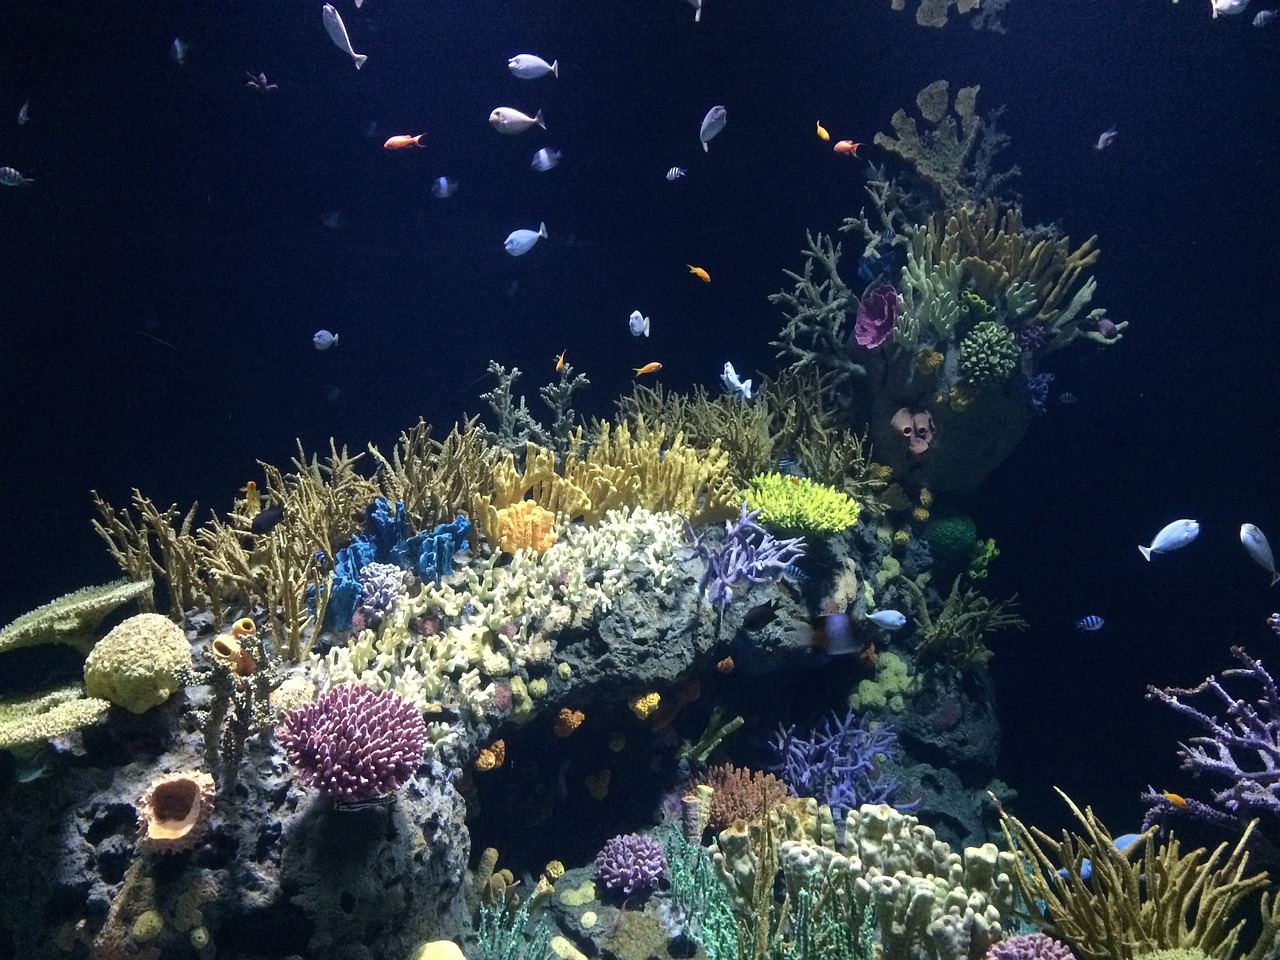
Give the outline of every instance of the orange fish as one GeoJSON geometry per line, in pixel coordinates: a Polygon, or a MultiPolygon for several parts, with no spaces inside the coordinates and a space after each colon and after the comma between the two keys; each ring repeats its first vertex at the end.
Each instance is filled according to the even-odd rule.
{"type": "Polygon", "coordinates": [[[422,147],[426,146],[419,141],[427,135],[425,133],[414,136],[404,135],[393,136],[386,140],[384,144],[384,149],[399,149],[414,146],[422,147]]]}
{"type": "Polygon", "coordinates": [[[819,138],[824,141],[828,141],[830,137],[829,133],[822,125],[819,120],[816,124],[816,133],[819,138]]]}
{"type": "Polygon", "coordinates": [[[1174,806],[1180,808],[1186,808],[1188,804],[1186,799],[1180,795],[1165,790],[1160,794],[1174,806]]]}
{"type": "Polygon", "coordinates": [[[566,350],[561,353],[556,359],[555,364],[555,372],[560,372],[564,366],[566,350]]]}
{"type": "Polygon", "coordinates": [[[833,145],[834,152],[857,158],[857,150],[863,145],[849,140],[841,140],[833,145]]]}
{"type": "Polygon", "coordinates": [[[655,372],[661,369],[663,365],[660,362],[652,361],[639,368],[634,368],[634,375],[638,377],[641,375],[655,372]]]}
{"type": "Polygon", "coordinates": [[[710,282],[711,278],[709,274],[704,268],[688,264],[687,265],[689,272],[705,282],[710,282]]]}

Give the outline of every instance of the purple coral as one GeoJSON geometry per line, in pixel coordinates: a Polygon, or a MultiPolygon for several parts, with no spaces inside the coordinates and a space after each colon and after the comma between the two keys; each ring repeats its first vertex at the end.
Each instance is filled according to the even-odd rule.
{"type": "Polygon", "coordinates": [[[1017,345],[1024,354],[1032,353],[1042,348],[1048,340],[1048,330],[1041,324],[1028,324],[1018,328],[1014,332],[1014,338],[1017,345]]]}
{"type": "MultiPolygon", "coordinates": [[[[1183,768],[1197,777],[1204,773],[1227,784],[1212,791],[1212,804],[1187,800],[1185,808],[1180,804],[1175,808],[1206,821],[1243,823],[1257,816],[1268,818],[1274,826],[1280,818],[1280,693],[1276,681],[1261,664],[1237,646],[1230,651],[1243,666],[1222,671],[1221,680],[1212,676],[1191,689],[1148,687],[1147,698],[1160,700],[1180,715],[1190,719],[1208,735],[1191,738],[1177,749],[1183,768]],[[1261,691],[1252,701],[1228,691],[1221,681],[1252,681],[1261,691]],[[1204,712],[1187,701],[1204,694],[1214,705],[1204,712]]],[[[1153,807],[1147,819],[1172,812],[1162,804],[1153,807]]]]}
{"type": "Polygon", "coordinates": [[[667,863],[661,844],[651,836],[633,833],[614,837],[608,840],[595,858],[595,865],[598,876],[609,891],[627,896],[652,890],[657,886],[667,867],[667,863]]]}
{"type": "Polygon", "coordinates": [[[1075,960],[1075,956],[1068,946],[1042,933],[1032,933],[1015,936],[992,944],[984,955],[984,960],[1075,960]]]}
{"type": "Polygon", "coordinates": [[[699,536],[686,519],[685,526],[695,553],[705,561],[706,567],[699,584],[699,591],[706,591],[712,604],[721,610],[730,604],[733,596],[732,587],[742,579],[754,584],[767,583],[792,567],[804,554],[804,538],[777,539],[755,522],[760,513],[759,509],[750,511],[744,501],[737,523],[726,521],[724,537],[718,546],[713,546],[699,536]]]}
{"type": "Polygon", "coordinates": [[[359,572],[361,591],[360,609],[364,612],[366,623],[375,624],[394,610],[400,590],[405,584],[406,577],[411,576],[408,572],[393,564],[373,562],[365,565],[359,572]]]}
{"type": "Polygon", "coordinates": [[[879,347],[889,338],[901,313],[901,304],[896,289],[889,283],[879,283],[868,289],[859,303],[854,323],[854,339],[858,345],[871,349],[879,347]]]}
{"type": "Polygon", "coordinates": [[[427,733],[422,713],[411,701],[393,691],[373,692],[364,684],[340,684],[313,702],[285,712],[277,735],[299,779],[343,802],[358,802],[378,799],[395,793],[411,777],[423,757],[427,733]]]}
{"type": "Polygon", "coordinates": [[[894,761],[901,757],[896,732],[886,722],[871,726],[869,713],[857,719],[850,709],[842,721],[834,712],[807,737],[797,735],[795,726],[780,728],[769,743],[777,759],[770,769],[777,773],[796,796],[815,798],[828,805],[837,817],[842,818],[862,804],[890,803],[900,786],[899,779],[883,776],[883,759],[894,761]]]}

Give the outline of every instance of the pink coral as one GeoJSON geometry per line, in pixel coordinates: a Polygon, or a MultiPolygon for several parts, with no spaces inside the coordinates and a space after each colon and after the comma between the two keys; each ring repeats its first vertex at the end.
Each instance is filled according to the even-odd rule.
{"type": "Polygon", "coordinates": [[[934,438],[934,420],[928,411],[912,411],[906,407],[901,407],[892,417],[890,423],[893,429],[904,439],[911,454],[918,455],[927,451],[934,438]]]}
{"type": "Polygon", "coordinates": [[[881,283],[870,288],[864,295],[858,306],[854,329],[854,339],[858,345],[871,349],[877,348],[889,338],[901,313],[901,306],[896,289],[891,284],[881,283]]]}

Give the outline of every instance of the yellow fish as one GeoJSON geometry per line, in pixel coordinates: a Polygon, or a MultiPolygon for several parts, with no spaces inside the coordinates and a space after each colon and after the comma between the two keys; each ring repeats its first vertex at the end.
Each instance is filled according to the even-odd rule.
{"type": "Polygon", "coordinates": [[[634,369],[634,376],[638,376],[655,372],[661,369],[663,365],[659,362],[653,361],[634,369]]]}
{"type": "Polygon", "coordinates": [[[555,372],[560,372],[564,366],[566,350],[561,352],[561,354],[556,358],[555,365],[555,372]]]}
{"type": "Polygon", "coordinates": [[[689,272],[705,282],[710,282],[711,278],[708,272],[702,267],[687,264],[689,272]]]}
{"type": "Polygon", "coordinates": [[[816,124],[816,133],[819,138],[824,141],[828,141],[830,138],[830,134],[822,125],[819,120],[816,124]]]}
{"type": "Polygon", "coordinates": [[[247,515],[251,517],[255,516],[261,511],[261,504],[260,495],[255,481],[250,480],[240,490],[245,496],[247,515]]]}
{"type": "Polygon", "coordinates": [[[1188,804],[1186,799],[1180,795],[1164,790],[1160,794],[1177,808],[1186,808],[1188,804]]]}

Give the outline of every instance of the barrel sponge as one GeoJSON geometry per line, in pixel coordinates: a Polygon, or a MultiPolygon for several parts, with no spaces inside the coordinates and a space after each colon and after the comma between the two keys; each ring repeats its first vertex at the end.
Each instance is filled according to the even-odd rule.
{"type": "Polygon", "coordinates": [[[192,664],[191,646],[181,628],[162,615],[145,612],[125,620],[99,641],[90,653],[84,665],[85,687],[89,696],[105,699],[136,714],[140,714],[162,703],[182,685],[181,677],[192,664]]]}

